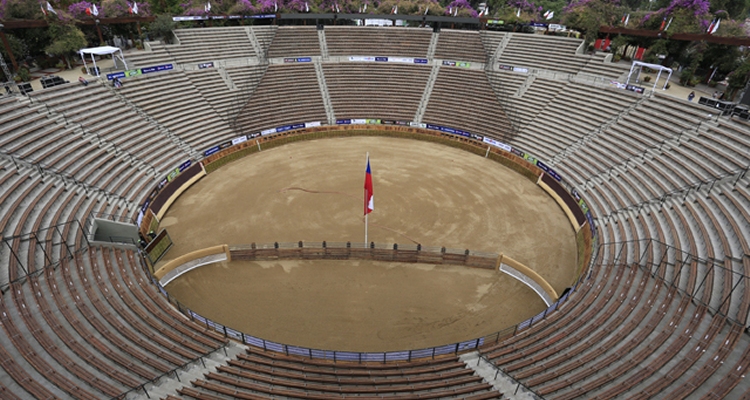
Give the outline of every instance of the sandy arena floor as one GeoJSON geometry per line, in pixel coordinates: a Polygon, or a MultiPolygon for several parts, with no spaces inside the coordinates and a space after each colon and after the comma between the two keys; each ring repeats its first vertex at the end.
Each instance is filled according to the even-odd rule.
{"type": "MultiPolygon", "coordinates": [[[[373,175],[375,211],[370,216],[369,240],[378,243],[411,243],[507,254],[543,275],[559,293],[574,280],[576,253],[574,232],[559,206],[536,185],[488,159],[445,146],[403,139],[358,137],[300,142],[265,151],[231,163],[198,182],[174,203],[160,225],[167,228],[175,244],[166,259],[212,245],[303,241],[364,242],[363,201],[365,154],[369,150],[373,175]]],[[[280,262],[235,262],[203,267],[182,276],[167,287],[170,293],[196,312],[247,333],[274,341],[316,348],[361,351],[378,351],[418,348],[466,340],[511,326],[541,311],[545,304],[529,289],[509,277],[492,271],[463,267],[356,262],[288,261],[280,262]]]]}

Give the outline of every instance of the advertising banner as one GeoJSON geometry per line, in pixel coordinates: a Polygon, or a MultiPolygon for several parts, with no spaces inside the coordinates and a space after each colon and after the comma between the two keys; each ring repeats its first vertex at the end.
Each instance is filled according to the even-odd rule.
{"type": "Polygon", "coordinates": [[[112,80],[116,78],[121,78],[119,79],[125,78],[125,72],[119,72],[115,73],[107,74],[106,76],[108,80],[112,80]]]}
{"type": "Polygon", "coordinates": [[[141,68],[141,73],[144,74],[163,71],[172,70],[173,68],[173,64],[163,64],[165,65],[152,66],[154,67],[141,68]]]}
{"type": "Polygon", "coordinates": [[[209,62],[207,63],[202,63],[198,64],[198,68],[201,69],[212,68],[214,67],[214,63],[213,62],[209,62]]]}
{"type": "Polygon", "coordinates": [[[248,139],[246,135],[242,135],[244,136],[241,136],[232,140],[232,145],[236,145],[240,143],[246,142],[248,139]]]}
{"type": "Polygon", "coordinates": [[[562,180],[561,176],[558,173],[548,166],[541,161],[537,160],[536,165],[546,173],[553,177],[555,180],[560,181],[562,180]]]}
{"type": "Polygon", "coordinates": [[[220,150],[219,146],[214,146],[205,151],[204,152],[204,157],[207,157],[219,151],[220,150]]]}
{"type": "Polygon", "coordinates": [[[188,160],[183,163],[179,165],[178,170],[179,172],[183,172],[184,170],[188,168],[192,165],[192,161],[190,160],[188,160]]]}
{"type": "Polygon", "coordinates": [[[284,58],[284,63],[295,63],[310,62],[313,60],[309,57],[300,57],[298,58],[284,58]]]}
{"type": "Polygon", "coordinates": [[[499,148],[508,152],[511,152],[511,146],[498,141],[490,138],[484,137],[483,142],[491,145],[495,147],[499,148]]]}
{"type": "Polygon", "coordinates": [[[305,129],[306,128],[313,127],[317,127],[321,126],[321,122],[319,121],[315,121],[313,122],[309,122],[304,124],[305,129]]]}

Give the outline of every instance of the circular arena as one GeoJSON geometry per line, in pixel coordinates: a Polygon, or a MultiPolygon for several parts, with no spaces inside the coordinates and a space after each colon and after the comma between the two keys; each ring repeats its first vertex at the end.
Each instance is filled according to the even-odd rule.
{"type": "MultiPolygon", "coordinates": [[[[576,53],[581,40],[515,33],[333,26],[249,26],[176,30],[179,45],[153,44],[150,51],[129,54],[129,62],[140,68],[170,64],[165,70],[125,79],[118,90],[103,79],[86,85],[66,84],[20,96],[0,96],[0,176],[3,228],[0,357],[0,397],[7,398],[381,398],[690,398],[713,399],[750,397],[745,371],[750,361],[747,321],[750,298],[747,277],[750,270],[750,198],[748,125],[729,117],[709,116],[710,109],[656,92],[634,93],[608,84],[626,71],[595,57],[576,53]],[[223,266],[228,260],[270,265],[306,262],[309,270],[333,258],[378,268],[402,259],[412,267],[429,258],[432,270],[455,267],[499,273],[509,263],[549,279],[555,296],[548,306],[527,304],[510,325],[465,330],[459,337],[372,348],[330,347],[299,342],[307,331],[258,334],[251,325],[241,331],[165,290],[163,265],[194,269],[173,282],[223,266]],[[221,236],[229,219],[209,220],[214,205],[221,176],[262,169],[242,166],[266,160],[269,186],[254,191],[264,205],[281,198],[297,207],[277,208],[274,217],[288,213],[294,222],[316,194],[294,190],[350,192],[321,186],[324,177],[294,159],[339,142],[416,142],[419,150],[402,156],[409,161],[439,153],[463,154],[490,178],[485,162],[507,170],[539,193],[558,217],[569,232],[567,244],[554,242],[549,219],[516,222],[518,247],[490,244],[511,240],[492,234],[515,231],[497,221],[462,217],[460,240],[449,243],[450,235],[418,236],[430,229],[410,229],[385,199],[404,192],[387,188],[388,165],[373,162],[376,200],[370,233],[375,245],[356,249],[345,244],[360,242],[361,215],[343,219],[332,238],[298,222],[302,238],[270,228],[261,205],[258,225],[237,241],[221,236]],[[568,268],[556,278],[544,265],[543,258],[568,268]],[[305,174],[322,179],[313,188],[291,178],[305,174]],[[476,242],[464,219],[478,227],[476,242]],[[197,218],[187,230],[178,224],[197,218]],[[94,99],[97,113],[86,112],[94,99]],[[210,212],[200,217],[190,207],[210,212]]],[[[352,172],[339,167],[339,181],[350,179],[355,200],[343,195],[324,200],[333,207],[360,214],[364,158],[360,150],[352,172]]],[[[502,186],[496,183],[475,199],[483,211],[502,186]]],[[[229,181],[222,197],[242,196],[254,190],[229,181]]],[[[456,176],[460,168],[443,160],[431,167],[456,176]]],[[[522,300],[530,288],[514,282],[522,300]]],[[[484,315],[474,323],[486,324],[493,315],[484,315]]],[[[380,149],[381,160],[393,156],[380,149]]]]}

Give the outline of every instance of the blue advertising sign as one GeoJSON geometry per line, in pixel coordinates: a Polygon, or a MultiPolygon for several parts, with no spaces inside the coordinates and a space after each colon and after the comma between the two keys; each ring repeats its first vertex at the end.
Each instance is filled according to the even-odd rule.
{"type": "Polygon", "coordinates": [[[351,124],[351,119],[337,119],[336,122],[336,124],[351,124]]]}
{"type": "Polygon", "coordinates": [[[426,64],[428,63],[428,59],[416,58],[414,60],[415,65],[416,64],[426,64]]]}
{"type": "Polygon", "coordinates": [[[204,152],[204,157],[207,157],[219,151],[220,149],[220,147],[218,146],[214,146],[205,151],[204,152]]]}
{"type": "Polygon", "coordinates": [[[375,61],[378,62],[386,62],[388,61],[388,57],[375,57],[375,61]]]}
{"type": "Polygon", "coordinates": [[[116,78],[121,78],[119,79],[125,78],[125,72],[116,72],[118,73],[114,73],[108,74],[106,75],[108,80],[112,80],[116,78]]]}
{"type": "Polygon", "coordinates": [[[164,64],[166,65],[161,65],[144,68],[141,68],[141,73],[145,74],[149,73],[170,70],[174,69],[172,64],[164,64]]]}
{"type": "Polygon", "coordinates": [[[179,172],[183,172],[183,171],[191,166],[192,162],[191,160],[187,160],[187,161],[179,165],[178,170],[179,168],[179,172]]]}

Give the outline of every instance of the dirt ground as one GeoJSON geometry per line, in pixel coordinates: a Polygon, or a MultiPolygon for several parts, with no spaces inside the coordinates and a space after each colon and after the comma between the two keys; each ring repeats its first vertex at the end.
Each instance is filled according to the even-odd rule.
{"type": "MultiPolygon", "coordinates": [[[[212,245],[303,241],[364,242],[363,201],[365,154],[369,150],[373,177],[375,210],[370,214],[369,240],[378,243],[411,243],[507,254],[543,275],[558,292],[573,282],[576,263],[575,233],[558,205],[535,184],[488,159],[449,147],[405,139],[358,137],[299,142],[264,151],[231,163],[195,184],[174,203],[160,224],[167,228],[175,244],[166,259],[212,245]]],[[[361,351],[378,351],[425,347],[469,339],[511,326],[543,310],[544,303],[530,290],[509,277],[495,272],[465,267],[415,265],[366,262],[285,261],[277,263],[229,263],[199,268],[174,281],[166,288],[183,303],[203,315],[247,333],[270,340],[316,348],[361,351]]]]}

